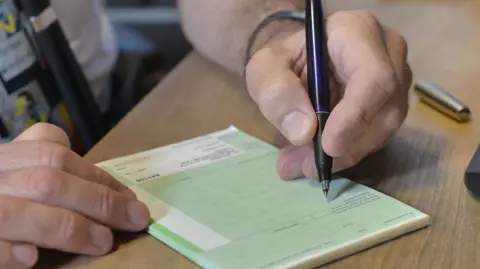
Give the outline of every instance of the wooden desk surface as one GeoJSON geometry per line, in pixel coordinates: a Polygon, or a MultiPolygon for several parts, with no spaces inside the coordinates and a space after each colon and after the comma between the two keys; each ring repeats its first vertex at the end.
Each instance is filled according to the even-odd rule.
{"type": "MultiPolygon", "coordinates": [[[[405,125],[392,140],[386,150],[366,160],[349,174],[350,178],[371,184],[376,188],[431,215],[433,224],[428,228],[363,252],[327,266],[324,268],[369,268],[373,269],[388,268],[478,268],[480,264],[480,203],[471,198],[462,182],[464,170],[479,142],[480,134],[480,109],[476,105],[480,99],[480,4],[473,1],[416,1],[330,0],[327,5],[335,4],[338,9],[368,9],[375,13],[381,21],[403,33],[409,42],[410,60],[416,77],[429,79],[443,86],[470,106],[474,120],[469,124],[458,124],[417,102],[412,94],[411,110],[405,125]]],[[[168,144],[214,131],[234,124],[245,131],[278,146],[286,143],[263,118],[243,90],[242,84],[215,66],[193,53],[187,57],[157,89],[150,95],[88,154],[88,160],[95,162],[168,144]]],[[[151,269],[155,268],[184,269],[199,268],[152,237],[142,235],[134,240],[124,241],[113,254],[97,259],[61,255],[54,252],[44,255],[38,268],[70,268],[89,269],[96,268],[129,269],[134,268],[151,269]]]]}

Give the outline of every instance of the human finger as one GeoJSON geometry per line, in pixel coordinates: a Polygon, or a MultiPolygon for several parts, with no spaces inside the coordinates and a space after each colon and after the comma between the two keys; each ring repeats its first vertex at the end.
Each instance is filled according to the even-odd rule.
{"type": "Polygon", "coordinates": [[[26,242],[37,246],[51,249],[55,249],[67,252],[89,255],[103,255],[111,249],[113,241],[113,236],[109,229],[75,213],[65,209],[53,207],[37,203],[24,199],[16,197],[4,195],[0,195],[0,239],[17,242],[26,242]]]}
{"type": "Polygon", "coordinates": [[[77,154],[65,147],[55,143],[40,141],[20,141],[22,142],[4,144],[0,148],[0,172],[8,170],[40,166],[47,166],[52,168],[59,169],[88,181],[104,185],[130,196],[135,197],[134,193],[108,173],[96,166],[88,162],[77,154]]]}
{"type": "Polygon", "coordinates": [[[356,142],[352,144],[347,155],[341,158],[346,168],[356,164],[367,155],[377,151],[384,147],[393,133],[398,129],[408,113],[408,89],[410,88],[412,80],[412,72],[407,61],[408,48],[405,39],[400,35],[386,27],[384,35],[386,49],[398,83],[397,90],[394,95],[377,115],[372,120],[372,124],[363,135],[358,138],[356,142]]]}
{"type": "Polygon", "coordinates": [[[305,176],[304,169],[304,161],[308,158],[310,154],[313,154],[313,149],[311,145],[297,146],[291,145],[281,149],[277,156],[277,174],[284,180],[291,180],[300,178],[305,176]]]}
{"type": "Polygon", "coordinates": [[[406,88],[410,88],[412,81],[412,71],[410,66],[408,62],[408,45],[406,39],[401,35],[387,27],[384,26],[385,30],[384,30],[386,49],[388,54],[396,76],[399,84],[406,88]]]}
{"type": "Polygon", "coordinates": [[[13,142],[26,141],[44,141],[58,144],[67,148],[70,148],[70,143],[69,138],[65,132],[60,128],[54,125],[45,123],[37,123],[24,131],[13,140],[13,142]]]}
{"type": "Polygon", "coordinates": [[[369,127],[364,134],[360,136],[355,140],[344,154],[336,158],[336,161],[342,163],[342,169],[347,169],[357,164],[368,155],[376,152],[384,147],[387,143],[389,139],[398,128],[400,127],[402,119],[404,119],[407,113],[405,108],[400,107],[393,105],[388,105],[383,109],[381,110],[377,116],[373,118],[369,127]]]}
{"type": "MultiPolygon", "coordinates": [[[[291,145],[281,149],[277,155],[277,174],[284,180],[291,180],[306,177],[312,179],[318,179],[318,172],[315,163],[313,145],[309,144],[310,145],[298,146],[291,145]]],[[[349,167],[350,166],[349,159],[345,158],[334,158],[333,163],[332,172],[340,171],[349,167]]]]}
{"type": "Polygon", "coordinates": [[[6,241],[0,240],[0,268],[5,269],[27,269],[33,267],[36,263],[38,259],[38,251],[36,247],[32,245],[26,244],[13,243],[6,241]]]}
{"type": "Polygon", "coordinates": [[[70,210],[82,215],[96,222],[107,226],[111,228],[132,231],[139,231],[144,229],[148,225],[149,219],[149,214],[147,206],[135,199],[130,198],[115,191],[103,185],[83,180],[75,176],[60,170],[47,167],[37,167],[25,169],[11,170],[2,173],[0,177],[0,194],[15,196],[51,206],[58,207],[70,210]]]}
{"type": "MultiPolygon", "coordinates": [[[[333,157],[338,157],[346,154],[354,142],[365,133],[370,126],[373,119],[383,108],[396,93],[398,89],[397,80],[389,55],[384,45],[381,30],[374,19],[369,19],[362,15],[358,19],[350,14],[341,13],[340,18],[332,16],[329,33],[329,46],[331,50],[332,60],[337,70],[345,80],[346,86],[343,98],[332,111],[325,128],[322,143],[327,153],[333,157]]],[[[399,119],[392,124],[398,125],[399,119]]]]}
{"type": "Polygon", "coordinates": [[[314,110],[300,78],[292,69],[293,50],[274,48],[266,48],[256,53],[251,59],[246,71],[247,83],[247,87],[252,98],[258,105],[263,115],[292,143],[296,145],[301,145],[310,142],[314,135],[316,126],[314,110]]]}

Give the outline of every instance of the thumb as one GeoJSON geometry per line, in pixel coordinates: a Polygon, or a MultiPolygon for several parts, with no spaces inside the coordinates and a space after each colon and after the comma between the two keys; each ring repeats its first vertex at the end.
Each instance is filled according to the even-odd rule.
{"type": "Polygon", "coordinates": [[[27,141],[44,141],[53,143],[58,144],[65,147],[70,148],[70,144],[68,135],[60,128],[54,125],[45,123],[37,123],[26,130],[15,138],[12,142],[27,141]]]}
{"type": "Polygon", "coordinates": [[[252,57],[246,70],[247,87],[251,97],[257,104],[260,110],[265,117],[270,122],[294,145],[302,145],[310,143],[315,133],[316,125],[316,119],[314,111],[309,98],[299,74],[294,73],[295,54],[290,49],[278,48],[266,48],[259,51],[252,57]]]}

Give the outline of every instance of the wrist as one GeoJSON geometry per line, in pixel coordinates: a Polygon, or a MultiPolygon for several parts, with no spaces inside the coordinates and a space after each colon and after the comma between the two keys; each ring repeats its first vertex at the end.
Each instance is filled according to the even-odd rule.
{"type": "Polygon", "coordinates": [[[267,17],[259,24],[254,32],[251,36],[247,46],[245,65],[246,66],[253,55],[258,51],[280,41],[284,40],[305,28],[304,17],[304,13],[300,12],[290,11],[278,12],[267,17]]]}

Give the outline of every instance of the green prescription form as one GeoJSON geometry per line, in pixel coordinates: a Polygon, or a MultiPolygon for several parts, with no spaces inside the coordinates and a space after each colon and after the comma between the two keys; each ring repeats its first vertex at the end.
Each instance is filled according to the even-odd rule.
{"type": "Polygon", "coordinates": [[[313,268],[338,259],[427,226],[429,222],[429,216],[401,202],[375,190],[343,178],[336,179],[332,183],[329,202],[325,200],[319,183],[306,179],[291,181],[282,181],[276,173],[276,160],[277,148],[247,134],[232,126],[222,131],[156,149],[96,164],[133,190],[150,209],[152,222],[148,229],[149,233],[200,266],[207,269],[268,269],[313,268]]]}

